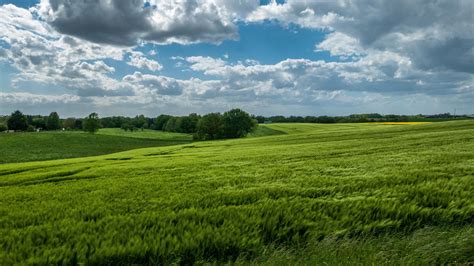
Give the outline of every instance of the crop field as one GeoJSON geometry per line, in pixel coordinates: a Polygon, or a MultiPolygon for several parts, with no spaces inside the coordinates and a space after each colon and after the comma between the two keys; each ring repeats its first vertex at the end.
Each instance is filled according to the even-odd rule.
{"type": "MultiPolygon", "coordinates": [[[[254,137],[241,139],[196,142],[170,146],[145,148],[98,156],[37,162],[0,164],[0,265],[20,264],[158,264],[225,263],[265,265],[284,264],[330,265],[337,264],[437,264],[474,262],[474,121],[455,121],[426,124],[404,125],[362,124],[273,124],[262,126],[254,137]]],[[[96,138],[125,137],[100,135],[96,138]]]]}
{"type": "Polygon", "coordinates": [[[91,134],[83,132],[70,132],[66,131],[14,133],[0,133],[0,164],[5,163],[34,161],[60,159],[99,155],[140,148],[182,144],[191,142],[192,136],[184,134],[164,132],[148,130],[133,132],[125,132],[120,129],[101,129],[98,134],[91,134]]]}

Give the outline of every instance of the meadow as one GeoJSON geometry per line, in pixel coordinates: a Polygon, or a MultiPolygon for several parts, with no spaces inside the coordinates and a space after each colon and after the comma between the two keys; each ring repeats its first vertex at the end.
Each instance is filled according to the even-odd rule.
{"type": "Polygon", "coordinates": [[[12,133],[0,133],[0,163],[24,162],[82,157],[106,154],[140,148],[182,144],[191,142],[192,136],[188,134],[172,133],[152,130],[148,130],[132,132],[126,132],[120,129],[110,128],[101,129],[97,134],[92,134],[79,131],[56,131],[34,132],[12,133]]]}
{"type": "Polygon", "coordinates": [[[284,264],[330,265],[335,264],[428,264],[465,263],[474,262],[474,203],[472,195],[474,188],[474,121],[455,121],[414,125],[350,124],[273,124],[262,126],[253,137],[241,139],[197,142],[171,146],[145,148],[98,156],[38,162],[0,164],[0,265],[21,264],[161,264],[220,263],[265,265],[284,264]]]}

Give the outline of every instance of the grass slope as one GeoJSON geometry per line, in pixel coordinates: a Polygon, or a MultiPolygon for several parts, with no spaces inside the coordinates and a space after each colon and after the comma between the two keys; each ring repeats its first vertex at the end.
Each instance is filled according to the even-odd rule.
{"type": "Polygon", "coordinates": [[[0,264],[28,263],[35,264],[69,264],[77,262],[89,264],[142,263],[186,263],[212,261],[263,264],[295,263],[318,264],[385,263],[394,264],[463,263],[474,261],[473,236],[474,202],[472,198],[474,170],[474,122],[459,121],[422,125],[393,126],[362,124],[340,125],[319,125],[273,124],[268,127],[289,133],[259,138],[204,142],[176,146],[142,149],[102,156],[63,160],[0,165],[0,264]]]}
{"type": "Polygon", "coordinates": [[[172,140],[177,140],[192,141],[192,135],[188,134],[160,131],[147,129],[134,131],[134,132],[129,131],[125,131],[121,129],[117,128],[105,128],[99,130],[98,134],[105,135],[118,136],[136,138],[149,139],[172,140]]]}
{"type": "Polygon", "coordinates": [[[275,129],[274,130],[271,126],[265,125],[258,125],[254,130],[247,135],[247,137],[251,138],[256,137],[261,137],[278,135],[287,134],[286,132],[275,129]]]}
{"type": "Polygon", "coordinates": [[[121,135],[115,130],[102,129],[99,134],[91,134],[83,132],[52,132],[10,133],[0,133],[0,163],[5,163],[35,161],[81,157],[105,154],[146,147],[166,146],[187,143],[191,141],[189,135],[160,132],[153,133],[147,131],[141,132],[125,133],[121,135]]]}

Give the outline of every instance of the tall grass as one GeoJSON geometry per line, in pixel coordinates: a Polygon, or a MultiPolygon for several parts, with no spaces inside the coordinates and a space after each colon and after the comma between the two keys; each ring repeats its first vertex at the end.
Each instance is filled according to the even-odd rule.
{"type": "Polygon", "coordinates": [[[157,264],[206,262],[217,263],[315,264],[344,262],[409,264],[414,263],[472,263],[474,203],[472,198],[474,170],[474,122],[457,121],[423,125],[315,125],[275,124],[268,127],[288,133],[269,137],[203,142],[176,146],[149,148],[96,157],[17,164],[0,165],[0,264],[28,263],[33,264],[98,264],[137,263],[157,264]]]}

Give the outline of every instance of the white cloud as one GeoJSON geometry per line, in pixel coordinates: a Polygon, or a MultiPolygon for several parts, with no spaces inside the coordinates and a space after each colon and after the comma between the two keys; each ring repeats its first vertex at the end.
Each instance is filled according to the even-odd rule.
{"type": "Polygon", "coordinates": [[[63,103],[67,104],[80,101],[80,97],[76,95],[67,94],[61,95],[41,95],[21,92],[11,93],[4,93],[0,92],[0,102],[5,103],[28,104],[38,104],[59,103],[63,103]]]}
{"type": "Polygon", "coordinates": [[[434,18],[412,16],[410,8],[423,7],[425,3],[400,2],[392,11],[383,9],[383,4],[346,1],[288,1],[283,5],[274,3],[258,8],[255,1],[228,2],[219,0],[171,1],[151,3],[158,7],[145,10],[141,7],[126,11],[132,2],[113,1],[67,2],[59,0],[56,7],[44,0],[39,7],[28,10],[9,5],[0,6],[0,47],[0,60],[6,60],[19,71],[12,76],[13,92],[34,84],[57,87],[68,92],[57,95],[46,95],[21,92],[0,94],[1,108],[40,108],[44,110],[56,106],[82,114],[90,112],[93,106],[106,115],[166,112],[175,113],[221,111],[233,106],[243,107],[255,113],[307,114],[314,112],[329,114],[343,114],[349,112],[390,110],[417,111],[413,105],[435,112],[454,105],[472,111],[474,92],[472,69],[473,50],[472,43],[472,20],[466,19],[467,2],[461,0],[453,4],[443,1],[428,8],[434,18]],[[257,22],[267,19],[275,19],[286,25],[295,23],[303,27],[330,31],[323,42],[315,45],[315,51],[328,51],[331,55],[347,60],[330,62],[291,58],[272,64],[263,64],[253,59],[231,62],[225,53],[221,59],[204,56],[170,57],[192,77],[183,79],[137,72],[118,78],[114,68],[106,63],[111,59],[143,69],[158,71],[164,67],[152,58],[157,52],[152,50],[146,54],[116,45],[132,45],[145,42],[165,44],[170,43],[218,42],[237,38],[236,21],[257,22]],[[83,11],[92,6],[98,7],[97,12],[110,8],[110,15],[83,11]],[[96,29],[83,25],[73,32],[75,23],[80,20],[96,25],[96,29]],[[122,14],[126,15],[122,22],[111,24],[111,20],[122,14]],[[450,19],[443,13],[458,11],[459,16],[450,19]],[[132,23],[128,20],[145,15],[132,23]],[[47,22],[37,18],[39,13],[47,22]],[[444,4],[446,11],[439,11],[444,4]],[[199,78],[192,78],[199,72],[199,78]],[[56,30],[69,34],[63,35],[56,30]]]}
{"type": "Polygon", "coordinates": [[[227,65],[225,61],[221,59],[208,57],[198,56],[192,56],[185,58],[187,62],[191,63],[191,69],[195,71],[202,71],[206,73],[207,74],[212,74],[208,71],[210,70],[211,71],[224,66],[227,65]]]}
{"type": "Polygon", "coordinates": [[[316,45],[316,51],[329,51],[332,56],[339,56],[343,59],[347,59],[351,57],[359,57],[364,54],[364,50],[361,46],[358,40],[345,34],[338,32],[334,32],[327,35],[324,41],[316,45]]]}
{"type": "Polygon", "coordinates": [[[182,92],[182,87],[179,81],[173,78],[162,76],[143,74],[140,72],[135,72],[134,74],[123,77],[123,81],[134,85],[136,89],[144,91],[158,95],[180,95],[182,92]]]}
{"type": "Polygon", "coordinates": [[[474,51],[472,47],[474,40],[474,22],[472,18],[473,3],[469,0],[460,0],[456,1],[444,0],[434,3],[428,0],[414,1],[371,1],[367,0],[355,1],[346,0],[334,1],[317,0],[313,1],[288,0],[283,4],[277,4],[274,0],[268,5],[259,7],[247,16],[247,20],[255,22],[266,20],[276,20],[286,25],[292,23],[308,28],[333,31],[322,44],[317,44],[317,49],[330,51],[334,55],[355,55],[367,53],[367,49],[397,53],[402,56],[409,57],[416,66],[425,70],[452,71],[474,73],[474,68],[472,62],[474,58],[474,51]]]}
{"type": "Polygon", "coordinates": [[[160,70],[164,67],[156,61],[147,58],[140,52],[134,51],[130,53],[129,61],[126,63],[129,65],[136,67],[140,69],[148,69],[152,71],[158,71],[160,70]]]}

